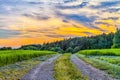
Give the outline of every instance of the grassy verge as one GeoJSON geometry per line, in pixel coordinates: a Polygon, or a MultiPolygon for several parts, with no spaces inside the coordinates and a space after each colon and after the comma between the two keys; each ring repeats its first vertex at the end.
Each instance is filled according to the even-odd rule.
{"type": "Polygon", "coordinates": [[[0,67],[0,80],[20,80],[21,78],[22,77],[32,68],[37,65],[41,63],[40,62],[52,57],[53,56],[55,55],[45,55],[47,56],[42,56],[35,58],[29,59],[31,60],[26,60],[21,62],[17,62],[17,63],[2,67],[0,67]]]}
{"type": "Polygon", "coordinates": [[[55,74],[55,76],[54,76],[56,80],[87,80],[87,78],[83,76],[80,72],[76,67],[76,66],[71,63],[70,60],[70,56],[72,55],[68,54],[64,54],[56,60],[54,68],[55,74]]]}
{"type": "Polygon", "coordinates": [[[6,51],[0,51],[0,66],[8,65],[9,64],[13,64],[13,63],[21,61],[26,60],[37,57],[50,54],[55,54],[55,52],[49,51],[40,51],[26,50],[10,50],[6,51]]]}
{"type": "Polygon", "coordinates": [[[98,55],[102,55],[115,56],[120,56],[120,49],[97,49],[93,50],[83,50],[79,52],[80,54],[89,55],[96,55],[94,56],[98,55]]]}
{"type": "MultiPolygon", "coordinates": [[[[96,58],[95,59],[93,55],[93,57],[89,56],[81,55],[82,54],[77,54],[78,57],[84,61],[99,69],[105,71],[106,73],[112,75],[110,76],[116,78],[120,79],[120,66],[112,64],[108,62],[101,60],[100,60],[96,58]]],[[[96,57],[96,56],[95,55],[95,57],[96,57]]]]}

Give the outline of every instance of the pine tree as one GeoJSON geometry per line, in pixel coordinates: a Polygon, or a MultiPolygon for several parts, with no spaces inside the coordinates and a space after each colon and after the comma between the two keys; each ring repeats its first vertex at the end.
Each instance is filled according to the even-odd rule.
{"type": "Polygon", "coordinates": [[[120,29],[117,29],[116,34],[115,32],[113,40],[113,44],[112,48],[120,48],[120,29]]]}

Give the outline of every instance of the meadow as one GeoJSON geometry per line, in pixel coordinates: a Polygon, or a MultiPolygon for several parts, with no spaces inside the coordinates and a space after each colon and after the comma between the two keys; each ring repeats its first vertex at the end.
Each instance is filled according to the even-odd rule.
{"type": "Polygon", "coordinates": [[[14,64],[12,63],[19,62],[25,60],[31,59],[32,58],[39,57],[45,55],[52,54],[56,54],[56,52],[48,51],[41,51],[27,50],[6,50],[4,51],[0,51],[0,66],[4,66],[10,64],[14,64]]]}
{"type": "Polygon", "coordinates": [[[81,59],[95,67],[106,72],[106,73],[112,75],[110,76],[116,78],[120,79],[120,49],[98,49],[96,50],[83,50],[78,52],[77,56],[81,59]]]}
{"type": "Polygon", "coordinates": [[[89,55],[102,55],[115,56],[120,56],[120,49],[95,49],[93,50],[82,50],[79,52],[80,54],[89,55]]]}

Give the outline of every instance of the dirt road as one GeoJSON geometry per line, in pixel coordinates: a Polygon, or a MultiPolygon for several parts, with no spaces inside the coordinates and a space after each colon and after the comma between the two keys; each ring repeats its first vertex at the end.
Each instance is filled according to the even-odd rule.
{"type": "Polygon", "coordinates": [[[102,71],[97,69],[90,65],[86,63],[80,59],[75,55],[72,55],[71,57],[71,61],[75,64],[82,73],[82,74],[87,75],[90,80],[117,80],[115,79],[110,78],[107,74],[106,74],[102,71]]]}
{"type": "Polygon", "coordinates": [[[54,80],[53,75],[53,74],[54,60],[58,58],[60,55],[59,54],[51,58],[44,62],[43,62],[39,65],[30,70],[21,80],[54,80]]]}

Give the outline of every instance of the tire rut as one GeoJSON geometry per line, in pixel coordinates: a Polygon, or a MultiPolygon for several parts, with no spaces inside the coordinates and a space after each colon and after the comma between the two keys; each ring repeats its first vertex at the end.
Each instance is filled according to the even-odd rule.
{"type": "Polygon", "coordinates": [[[54,60],[55,60],[61,55],[59,54],[51,58],[44,62],[40,63],[41,64],[37,66],[30,70],[21,80],[54,80],[53,75],[54,71],[53,70],[54,64],[54,60]]]}
{"type": "Polygon", "coordinates": [[[105,73],[105,72],[95,68],[92,66],[86,63],[80,59],[75,55],[72,55],[71,58],[71,62],[73,62],[82,73],[84,75],[88,76],[89,80],[116,80],[118,79],[113,79],[108,76],[109,75],[105,73]]]}

